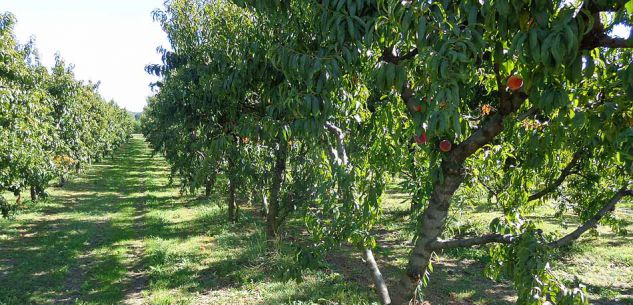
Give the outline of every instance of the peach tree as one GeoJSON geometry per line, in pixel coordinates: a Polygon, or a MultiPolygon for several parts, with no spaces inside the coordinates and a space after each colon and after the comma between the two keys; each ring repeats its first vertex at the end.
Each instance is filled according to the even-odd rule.
{"type": "Polygon", "coordinates": [[[107,102],[97,93],[98,86],[90,83],[84,83],[75,79],[71,67],[66,65],[58,56],[55,65],[50,72],[40,64],[33,41],[21,46],[17,41],[13,33],[15,18],[10,13],[0,14],[0,36],[2,40],[0,47],[0,198],[6,190],[12,192],[17,196],[17,204],[10,204],[2,197],[0,205],[4,217],[9,216],[9,211],[16,208],[21,201],[21,191],[30,188],[31,200],[37,200],[39,196],[45,195],[44,190],[53,179],[58,178],[63,182],[72,171],[77,171],[82,166],[113,152],[115,148],[124,143],[130,135],[132,124],[131,116],[112,102],[107,102]]]}
{"type": "MultiPolygon", "coordinates": [[[[389,286],[377,280],[382,303],[405,304],[417,299],[430,274],[432,254],[446,249],[491,244],[492,262],[486,272],[493,277],[504,276],[512,279],[519,294],[518,304],[587,302],[581,290],[565,288],[548,270],[549,253],[572,242],[599,222],[609,223],[617,230],[618,221],[611,213],[618,202],[631,195],[632,144],[631,103],[633,72],[631,65],[632,38],[615,37],[611,33],[616,26],[630,25],[633,5],[630,1],[368,1],[324,0],[320,1],[238,1],[264,18],[288,20],[287,24],[297,24],[293,36],[304,37],[303,42],[286,39],[272,51],[281,57],[282,70],[303,72],[303,78],[291,85],[299,94],[316,97],[321,105],[333,103],[335,112],[324,113],[326,120],[349,122],[354,114],[350,106],[361,114],[354,129],[370,122],[364,120],[388,108],[394,109],[380,121],[384,128],[367,129],[367,138],[386,142],[383,153],[401,149],[394,146],[412,146],[408,154],[383,154],[384,158],[369,158],[376,164],[407,164],[401,167],[389,166],[395,173],[416,181],[407,181],[414,203],[414,217],[417,229],[408,264],[401,277],[389,286]],[[457,200],[467,200],[472,189],[485,191],[504,216],[492,221],[488,235],[455,240],[442,240],[449,211],[457,200]],[[560,213],[569,209],[584,222],[565,237],[543,233],[535,224],[522,216],[547,201],[557,203],[560,213]],[[339,89],[324,93],[317,90],[321,81],[339,89]],[[369,93],[356,94],[365,88],[369,93]],[[304,86],[316,82],[317,87],[304,86]]],[[[361,177],[348,176],[355,183],[363,184],[361,177]]],[[[349,166],[363,169],[360,163],[349,166]]]]}
{"type": "Polygon", "coordinates": [[[552,253],[566,247],[601,222],[622,233],[620,222],[612,213],[618,203],[631,197],[633,156],[633,75],[631,38],[615,37],[612,31],[632,25],[633,2],[620,0],[548,1],[543,0],[447,1],[357,0],[244,0],[209,2],[174,0],[157,17],[170,38],[173,50],[164,50],[163,64],[148,66],[148,71],[162,76],[158,94],[149,106],[145,126],[148,139],[165,155],[182,178],[202,187],[209,169],[220,169],[228,179],[229,207],[235,208],[235,184],[264,188],[269,238],[273,238],[284,213],[279,209],[300,210],[316,248],[329,249],[347,240],[363,250],[382,304],[411,304],[423,300],[423,287],[431,277],[433,254],[453,248],[488,246],[491,260],[485,275],[513,280],[520,304],[587,304],[583,288],[567,288],[549,269],[552,253]],[[410,217],[415,239],[399,279],[384,279],[370,249],[377,245],[372,230],[387,220],[381,217],[381,199],[391,176],[401,178],[411,198],[410,217]],[[448,229],[449,212],[467,204],[477,204],[496,209],[501,216],[491,221],[489,234],[452,240],[448,229]],[[545,204],[555,205],[558,214],[573,213],[583,222],[569,234],[561,236],[541,229],[525,215],[545,204]],[[486,194],[484,203],[477,194],[486,194]]]}

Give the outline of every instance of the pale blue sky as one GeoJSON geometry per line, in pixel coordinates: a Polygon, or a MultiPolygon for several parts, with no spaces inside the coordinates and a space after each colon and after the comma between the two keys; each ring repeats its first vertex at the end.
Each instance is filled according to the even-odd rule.
{"type": "Polygon", "coordinates": [[[36,37],[36,42],[43,64],[49,67],[54,63],[54,55],[58,51],[67,62],[74,64],[77,78],[85,80],[101,81],[100,91],[105,98],[114,100],[120,105],[131,111],[141,111],[145,105],[146,97],[150,95],[149,83],[156,80],[143,71],[146,64],[160,62],[160,56],[155,52],[158,46],[168,46],[167,40],[159,25],[152,20],[151,11],[162,6],[163,0],[0,0],[0,11],[10,11],[17,16],[16,34],[22,44],[32,36],[36,37]]]}

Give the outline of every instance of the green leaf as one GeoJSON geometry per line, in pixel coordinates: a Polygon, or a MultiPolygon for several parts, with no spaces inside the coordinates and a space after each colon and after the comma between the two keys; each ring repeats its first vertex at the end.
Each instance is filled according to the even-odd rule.
{"type": "Polygon", "coordinates": [[[419,19],[418,23],[417,34],[417,38],[416,43],[419,50],[420,50],[425,46],[426,42],[426,35],[427,21],[425,17],[421,16],[419,19]]]}

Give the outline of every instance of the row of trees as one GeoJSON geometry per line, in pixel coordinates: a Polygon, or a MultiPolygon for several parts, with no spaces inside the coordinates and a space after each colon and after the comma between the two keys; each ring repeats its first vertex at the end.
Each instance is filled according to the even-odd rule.
{"type": "Polygon", "coordinates": [[[133,119],[127,112],[111,102],[106,101],[98,94],[98,85],[83,82],[75,79],[72,68],[57,55],[54,67],[49,70],[40,64],[33,41],[21,46],[16,40],[13,30],[15,19],[10,13],[0,14],[0,208],[5,218],[20,204],[22,191],[30,189],[31,200],[36,200],[42,195],[49,182],[58,177],[62,185],[70,174],[81,170],[82,166],[103,157],[128,139],[131,132],[133,119]],[[14,192],[18,202],[9,204],[3,195],[6,191],[14,192]]]}
{"type": "Polygon", "coordinates": [[[382,304],[409,304],[419,300],[432,270],[432,254],[446,249],[489,245],[491,260],[486,272],[489,277],[511,279],[518,293],[518,304],[587,304],[583,289],[569,289],[549,271],[550,254],[572,243],[598,223],[610,224],[617,231],[620,221],[611,213],[622,199],[633,195],[633,89],[632,40],[608,35],[616,25],[632,25],[633,3],[621,0],[546,1],[542,0],[447,1],[353,0],[235,0],[231,1],[171,0],[155,16],[170,39],[171,50],[162,49],[163,63],[147,66],[148,72],[160,76],[157,95],[151,99],[142,120],[144,132],[155,150],[165,155],[185,191],[214,190],[219,173],[229,181],[217,187],[226,191],[229,219],[237,222],[240,203],[250,200],[262,207],[271,247],[289,215],[302,218],[316,248],[325,250],[347,240],[363,251],[382,304]],[[416,237],[405,268],[398,279],[384,280],[370,250],[377,245],[371,230],[382,223],[380,202],[390,177],[400,177],[411,198],[410,221],[414,223],[416,237]],[[471,203],[497,209],[503,216],[492,221],[489,234],[452,240],[446,230],[449,212],[471,203]],[[559,214],[575,213],[583,223],[566,236],[543,231],[523,216],[542,204],[555,204],[559,214]],[[487,194],[488,200],[480,200],[479,194],[487,194]]]}

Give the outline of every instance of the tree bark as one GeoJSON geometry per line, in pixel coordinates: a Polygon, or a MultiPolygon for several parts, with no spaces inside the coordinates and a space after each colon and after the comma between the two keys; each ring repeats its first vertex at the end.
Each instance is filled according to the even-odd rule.
{"type": "Polygon", "coordinates": [[[575,230],[567,235],[549,244],[550,247],[561,247],[566,246],[570,244],[577,239],[584,233],[588,230],[596,226],[602,217],[604,217],[607,213],[611,212],[615,209],[616,205],[623,197],[628,196],[633,196],[633,190],[621,189],[606,203],[604,207],[600,210],[593,216],[583,224],[575,230]]]}
{"type": "Polygon", "coordinates": [[[272,171],[273,175],[272,180],[270,200],[268,204],[268,212],[266,216],[267,220],[266,227],[269,246],[272,246],[277,233],[279,222],[278,224],[279,209],[279,198],[281,187],[283,183],[285,174],[288,148],[286,143],[280,143],[275,155],[275,162],[272,171]]]}
{"type": "MultiPolygon", "coordinates": [[[[464,179],[463,164],[469,157],[493,139],[503,131],[503,123],[506,117],[518,110],[528,97],[523,93],[515,93],[509,96],[503,91],[499,111],[487,121],[477,130],[445,156],[440,167],[443,178],[434,183],[432,192],[426,209],[418,220],[421,227],[409,260],[406,272],[402,275],[392,290],[392,304],[408,304],[416,297],[415,293],[420,285],[423,278],[428,272],[428,268],[433,251],[431,245],[436,242],[443,231],[453,195],[460,186],[464,179]]],[[[403,95],[403,100],[408,103],[410,97],[408,93],[403,95]]],[[[504,90],[500,85],[500,91],[504,90]]]]}
{"type": "Polygon", "coordinates": [[[374,258],[372,250],[366,247],[364,250],[365,259],[366,263],[372,274],[375,286],[376,291],[379,297],[381,304],[386,305],[391,304],[391,300],[386,282],[385,281],[374,258]]]}
{"type": "Polygon", "coordinates": [[[36,187],[35,186],[31,186],[30,189],[31,201],[36,202],[34,201],[38,201],[38,192],[36,187]]]}
{"type": "Polygon", "coordinates": [[[429,200],[428,207],[420,217],[419,221],[422,226],[409,260],[406,273],[401,276],[393,292],[392,296],[393,304],[408,304],[415,297],[414,293],[420,284],[423,277],[427,272],[427,268],[429,264],[433,250],[428,247],[431,243],[435,242],[442,232],[449,210],[451,198],[463,181],[464,177],[458,174],[452,174],[446,175],[448,170],[444,170],[445,174],[443,181],[436,184],[429,200]]]}
{"type": "Polygon", "coordinates": [[[212,194],[213,190],[213,188],[215,185],[216,178],[217,172],[214,170],[207,178],[205,182],[205,197],[209,198],[212,194]]]}

